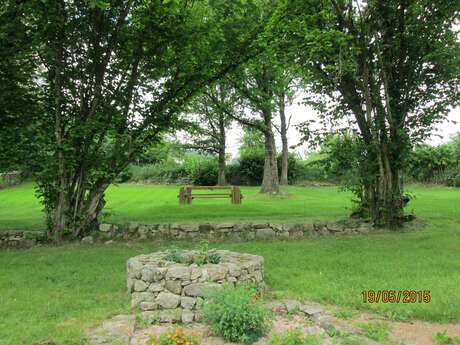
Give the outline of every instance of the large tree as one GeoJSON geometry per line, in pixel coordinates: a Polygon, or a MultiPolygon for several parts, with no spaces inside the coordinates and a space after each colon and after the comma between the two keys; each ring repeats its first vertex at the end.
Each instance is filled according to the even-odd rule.
{"type": "Polygon", "coordinates": [[[252,42],[262,29],[260,13],[252,1],[228,1],[146,0],[88,0],[52,0],[48,1],[6,1],[4,12],[17,13],[32,51],[30,55],[37,67],[27,83],[40,87],[44,112],[40,121],[42,133],[49,133],[46,143],[40,150],[41,167],[37,176],[38,190],[44,201],[50,237],[58,240],[65,236],[80,236],[91,229],[97,222],[97,218],[104,205],[104,192],[117,176],[136,156],[145,144],[159,140],[164,130],[175,126],[178,113],[192,96],[204,86],[217,80],[236,67],[250,55],[252,42]]]}
{"type": "Polygon", "coordinates": [[[194,118],[188,131],[185,147],[212,154],[218,156],[218,178],[217,185],[222,186],[226,184],[226,158],[227,132],[231,127],[233,120],[228,114],[234,112],[237,107],[238,101],[233,90],[225,81],[221,80],[215,84],[207,87],[196,97],[190,103],[188,111],[194,118]]]}
{"type": "Polygon", "coordinates": [[[283,70],[275,61],[269,57],[268,49],[264,49],[264,53],[260,54],[257,60],[249,63],[228,77],[230,82],[241,99],[243,107],[240,111],[229,115],[244,126],[250,127],[261,132],[264,136],[265,150],[265,159],[263,176],[261,190],[262,193],[270,193],[275,194],[279,193],[279,180],[275,137],[273,127],[273,122],[280,105],[279,95],[286,87],[286,82],[283,70]]]}
{"type": "Polygon", "coordinates": [[[275,19],[273,27],[281,49],[303,70],[303,75],[309,86],[311,104],[319,110],[323,119],[333,121],[351,117],[352,125],[360,137],[360,182],[354,190],[359,199],[363,215],[369,215],[376,225],[399,226],[404,219],[403,210],[406,202],[402,174],[411,146],[428,135],[435,124],[443,120],[453,105],[459,104],[460,48],[454,23],[459,17],[458,1],[430,0],[390,0],[386,1],[370,0],[366,2],[350,0],[293,0],[283,2],[275,19]]]}
{"type": "Polygon", "coordinates": [[[282,73],[280,77],[280,84],[276,95],[277,101],[277,106],[280,122],[279,127],[275,125],[275,129],[279,132],[282,144],[280,185],[288,185],[288,165],[289,155],[288,132],[291,121],[291,116],[287,117],[286,112],[286,106],[291,105],[295,94],[295,86],[293,76],[293,74],[286,68],[282,73]]]}

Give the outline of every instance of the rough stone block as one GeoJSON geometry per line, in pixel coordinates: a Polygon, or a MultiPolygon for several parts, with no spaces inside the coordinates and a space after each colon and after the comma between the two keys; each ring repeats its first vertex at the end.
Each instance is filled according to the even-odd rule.
{"type": "Polygon", "coordinates": [[[274,230],[270,228],[264,228],[260,229],[260,228],[256,230],[256,238],[259,239],[272,239],[276,237],[276,234],[274,230]]]}
{"type": "Polygon", "coordinates": [[[167,292],[160,292],[157,297],[155,301],[159,306],[165,309],[172,309],[177,308],[180,302],[180,296],[178,295],[167,292]]]}

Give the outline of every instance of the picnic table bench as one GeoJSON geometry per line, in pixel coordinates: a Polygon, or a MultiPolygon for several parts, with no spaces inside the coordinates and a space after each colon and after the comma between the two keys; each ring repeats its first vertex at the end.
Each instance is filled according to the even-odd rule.
{"type": "Polygon", "coordinates": [[[206,199],[215,198],[230,198],[232,204],[240,204],[243,197],[241,193],[240,188],[236,186],[182,186],[178,197],[180,204],[191,204],[193,199],[200,198],[206,199]],[[213,191],[218,191],[218,193],[206,193],[206,191],[213,191]]]}

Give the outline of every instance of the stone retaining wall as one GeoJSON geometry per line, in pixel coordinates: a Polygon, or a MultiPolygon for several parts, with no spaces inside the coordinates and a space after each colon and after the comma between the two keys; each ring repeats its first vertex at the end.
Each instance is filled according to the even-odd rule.
{"type": "Polygon", "coordinates": [[[175,239],[198,239],[219,240],[230,239],[228,240],[280,239],[309,237],[329,235],[340,235],[358,233],[366,233],[372,230],[372,224],[349,220],[338,222],[327,222],[311,224],[271,224],[265,223],[255,224],[251,223],[245,224],[226,223],[220,224],[141,224],[133,223],[124,225],[106,224],[101,224],[96,236],[102,239],[148,239],[157,240],[166,239],[170,240],[175,239]]]}
{"type": "MultiPolygon", "coordinates": [[[[370,223],[348,220],[335,222],[284,224],[255,223],[239,224],[233,223],[211,224],[207,223],[199,224],[141,224],[133,223],[120,225],[116,224],[100,224],[99,229],[82,240],[88,243],[92,243],[94,239],[99,240],[150,240],[154,241],[187,239],[196,240],[204,239],[213,241],[224,240],[238,241],[282,239],[351,234],[358,233],[366,233],[374,229],[370,223]]],[[[0,231],[0,248],[28,248],[40,243],[46,242],[46,231],[0,231]]]]}
{"type": "MultiPolygon", "coordinates": [[[[189,264],[172,262],[167,258],[168,252],[159,252],[151,254],[137,256],[128,260],[127,265],[127,287],[130,294],[132,307],[139,307],[143,311],[151,311],[151,318],[155,317],[162,322],[191,322],[200,318],[200,308],[209,291],[220,288],[224,284],[231,284],[236,285],[246,283],[254,283],[259,289],[263,289],[264,267],[264,260],[261,256],[232,252],[225,250],[208,251],[221,257],[219,263],[199,265],[195,263],[189,264]]],[[[180,251],[180,255],[190,261],[194,261],[200,254],[196,251],[180,251]]]]}
{"type": "Polygon", "coordinates": [[[46,242],[46,233],[41,231],[0,231],[0,248],[16,248],[20,249],[33,247],[39,243],[43,243],[46,242]]]}

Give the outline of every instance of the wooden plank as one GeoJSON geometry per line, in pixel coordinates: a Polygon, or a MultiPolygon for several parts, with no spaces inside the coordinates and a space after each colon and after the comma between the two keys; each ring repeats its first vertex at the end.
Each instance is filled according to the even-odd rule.
{"type": "Polygon", "coordinates": [[[230,190],[233,188],[230,186],[187,186],[187,188],[190,188],[196,190],[217,190],[226,189],[230,190]]]}
{"type": "Polygon", "coordinates": [[[226,193],[210,193],[206,194],[200,193],[192,193],[192,196],[209,195],[225,196],[230,197],[231,195],[232,194],[226,193]]]}
{"type": "Polygon", "coordinates": [[[192,196],[192,199],[197,198],[229,198],[229,196],[222,196],[206,195],[208,196],[204,195],[200,195],[202,196],[192,196]]]}

